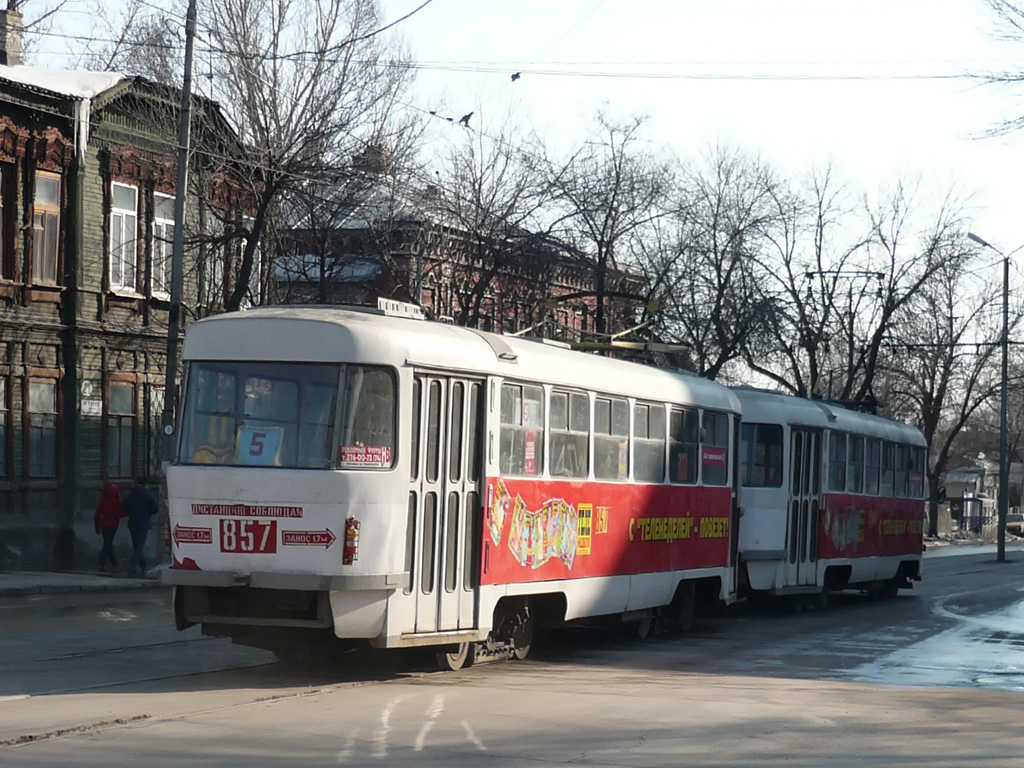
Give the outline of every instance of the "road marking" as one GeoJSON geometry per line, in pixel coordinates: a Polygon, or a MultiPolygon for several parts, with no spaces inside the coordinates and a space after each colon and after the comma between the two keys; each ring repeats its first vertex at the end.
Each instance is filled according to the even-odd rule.
{"type": "Polygon", "coordinates": [[[486,751],[485,745],[478,739],[468,721],[463,720],[462,723],[466,731],[467,739],[476,746],[478,750],[482,752],[486,751]]]}
{"type": "Polygon", "coordinates": [[[352,755],[355,742],[360,730],[358,725],[351,734],[347,738],[343,749],[339,751],[336,761],[340,763],[347,762],[352,755]]]}
{"type": "Polygon", "coordinates": [[[0,703],[11,701],[26,699],[30,698],[32,695],[11,695],[9,696],[0,696],[0,703]]]}
{"type": "Polygon", "coordinates": [[[426,738],[433,726],[444,710],[444,696],[438,692],[435,696],[430,706],[424,714],[428,719],[423,725],[417,737],[415,747],[415,751],[422,751],[426,738]]]}
{"type": "Polygon", "coordinates": [[[392,728],[390,724],[390,717],[397,704],[400,703],[404,696],[395,697],[388,701],[381,713],[380,720],[380,724],[373,738],[373,749],[372,753],[375,758],[382,759],[387,756],[388,748],[388,735],[392,728]]]}

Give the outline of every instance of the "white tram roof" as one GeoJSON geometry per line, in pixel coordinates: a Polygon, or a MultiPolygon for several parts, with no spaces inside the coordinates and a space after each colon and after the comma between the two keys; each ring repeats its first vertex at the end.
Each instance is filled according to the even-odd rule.
{"type": "Polygon", "coordinates": [[[735,413],[740,411],[739,401],[729,388],[686,372],[671,371],[571,350],[559,345],[524,338],[506,336],[435,322],[392,316],[361,308],[283,306],[254,309],[210,317],[194,323],[187,331],[183,351],[183,360],[209,360],[307,362],[357,362],[496,375],[527,381],[536,381],[612,394],[702,406],[735,413]]]}
{"type": "Polygon", "coordinates": [[[741,402],[744,422],[763,423],[784,423],[792,426],[840,430],[886,440],[922,446],[926,445],[923,435],[914,427],[889,418],[852,410],[830,402],[803,398],[781,392],[739,386],[732,389],[741,402]]]}

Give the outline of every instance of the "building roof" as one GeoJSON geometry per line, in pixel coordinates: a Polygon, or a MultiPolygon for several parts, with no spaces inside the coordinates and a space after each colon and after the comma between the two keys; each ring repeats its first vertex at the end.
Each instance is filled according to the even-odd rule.
{"type": "Polygon", "coordinates": [[[945,478],[945,483],[964,483],[971,484],[975,483],[978,478],[986,474],[984,470],[979,468],[958,468],[960,469],[951,470],[946,473],[945,478]]]}
{"type": "Polygon", "coordinates": [[[102,72],[82,70],[68,70],[21,66],[10,66],[0,65],[0,79],[29,89],[62,97],[85,100],[93,98],[112,88],[127,78],[125,74],[115,72],[102,72]]]}

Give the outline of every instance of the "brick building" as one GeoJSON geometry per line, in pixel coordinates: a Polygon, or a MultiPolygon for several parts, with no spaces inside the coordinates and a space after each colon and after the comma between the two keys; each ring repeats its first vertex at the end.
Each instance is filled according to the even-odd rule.
{"type": "MultiPolygon", "coordinates": [[[[573,342],[593,339],[595,303],[593,272],[555,240],[516,228],[488,227],[486,232],[469,232],[445,212],[444,191],[436,187],[399,186],[382,176],[355,185],[361,193],[343,192],[353,203],[329,206],[329,215],[304,214],[282,239],[275,266],[275,302],[374,305],[378,296],[417,304],[435,319],[501,333],[521,333],[573,342]]],[[[635,326],[639,303],[618,297],[605,299],[606,324],[611,334],[635,326]]],[[[610,291],[642,295],[642,279],[622,270],[609,277],[610,291]]]]}

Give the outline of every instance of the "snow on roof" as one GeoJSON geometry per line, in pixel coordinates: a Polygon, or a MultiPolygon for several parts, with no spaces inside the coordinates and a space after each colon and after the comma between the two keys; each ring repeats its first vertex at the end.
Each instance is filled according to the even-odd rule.
{"type": "Polygon", "coordinates": [[[127,76],[116,72],[101,72],[81,70],[66,70],[21,66],[10,66],[0,65],[0,79],[60,95],[78,99],[91,99],[115,86],[127,76]]]}

